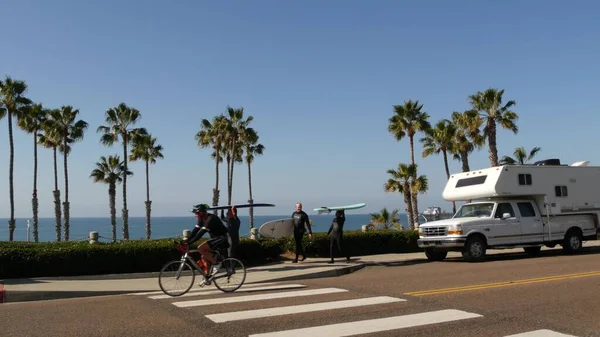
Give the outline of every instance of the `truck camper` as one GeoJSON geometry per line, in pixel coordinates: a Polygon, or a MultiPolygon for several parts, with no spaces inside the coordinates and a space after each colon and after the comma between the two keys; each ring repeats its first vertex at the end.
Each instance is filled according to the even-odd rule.
{"type": "Polygon", "coordinates": [[[600,166],[589,166],[589,161],[582,161],[567,165],[561,164],[560,159],[547,159],[533,164],[500,166],[454,174],[448,180],[442,195],[446,201],[466,201],[450,219],[429,222],[420,226],[418,246],[425,249],[425,254],[429,260],[440,261],[446,258],[448,251],[461,251],[464,259],[471,261],[479,261],[484,258],[487,249],[523,248],[525,252],[533,255],[538,253],[542,246],[553,247],[560,244],[566,253],[576,253],[581,249],[583,241],[599,239],[600,189],[600,166]]]}

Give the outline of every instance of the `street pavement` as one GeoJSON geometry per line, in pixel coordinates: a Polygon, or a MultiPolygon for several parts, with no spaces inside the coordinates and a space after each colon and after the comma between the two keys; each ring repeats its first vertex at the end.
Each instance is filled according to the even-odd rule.
{"type": "Polygon", "coordinates": [[[166,296],[159,291],[129,293],[125,295],[15,303],[6,303],[0,306],[0,321],[9,323],[3,325],[3,336],[164,336],[182,333],[200,336],[251,336],[258,337],[311,336],[357,336],[466,337],[478,336],[501,337],[535,337],[600,336],[600,322],[597,318],[600,308],[600,248],[592,247],[577,255],[565,255],[558,249],[543,251],[539,257],[528,257],[523,254],[495,254],[482,263],[469,263],[453,257],[442,262],[384,263],[365,267],[351,274],[335,277],[279,282],[262,282],[245,285],[233,294],[224,294],[212,287],[195,289],[184,296],[176,298],[166,296]]]}

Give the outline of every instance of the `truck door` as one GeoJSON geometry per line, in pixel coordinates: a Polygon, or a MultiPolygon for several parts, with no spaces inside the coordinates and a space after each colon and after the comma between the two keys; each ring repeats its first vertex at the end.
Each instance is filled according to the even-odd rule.
{"type": "Polygon", "coordinates": [[[521,243],[521,226],[517,218],[513,207],[510,202],[505,202],[503,203],[498,203],[494,214],[493,225],[491,229],[492,232],[489,236],[489,243],[494,245],[513,244],[521,243]],[[507,213],[511,216],[507,218],[503,218],[503,214],[507,213]]]}
{"type": "Polygon", "coordinates": [[[535,206],[530,202],[517,202],[517,207],[521,216],[519,218],[521,227],[522,243],[538,243],[543,242],[543,230],[544,230],[540,215],[535,206]]]}

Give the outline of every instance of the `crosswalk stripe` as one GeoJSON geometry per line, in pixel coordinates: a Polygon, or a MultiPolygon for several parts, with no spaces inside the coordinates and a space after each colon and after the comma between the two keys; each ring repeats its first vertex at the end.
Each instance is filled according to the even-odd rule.
{"type": "MultiPolygon", "coordinates": [[[[302,288],[306,287],[305,285],[297,284],[288,284],[284,285],[279,285],[259,287],[253,287],[241,288],[235,291],[235,293],[252,292],[266,290],[272,290],[302,288]]],[[[217,294],[223,294],[222,290],[211,290],[213,291],[194,292],[190,292],[185,294],[177,297],[182,297],[203,296],[217,294]]],[[[175,298],[168,295],[161,295],[151,296],[147,298],[154,299],[160,299],[175,298]]]]}
{"type": "Polygon", "coordinates": [[[268,300],[294,297],[326,294],[343,292],[347,292],[348,290],[336,288],[321,288],[317,289],[312,289],[308,290],[273,293],[231,297],[224,297],[212,299],[175,302],[172,304],[178,307],[191,307],[207,305],[223,304],[241,302],[264,300],[268,300]]]}
{"type": "Polygon", "coordinates": [[[504,337],[577,337],[577,336],[565,334],[553,331],[552,330],[542,329],[543,330],[538,330],[522,333],[506,336],[504,337]]]}
{"type": "Polygon", "coordinates": [[[293,337],[297,336],[324,337],[336,337],[349,336],[412,327],[460,320],[480,317],[484,317],[478,314],[452,309],[415,314],[351,322],[288,330],[265,333],[251,335],[248,337],[293,337]]]}
{"type": "Polygon", "coordinates": [[[257,318],[276,316],[317,311],[346,308],[388,303],[405,301],[407,300],[386,296],[381,296],[379,297],[375,297],[336,301],[300,305],[296,305],[263,309],[232,312],[208,315],[206,317],[217,323],[257,318]]]}
{"type": "MultiPolygon", "coordinates": [[[[161,290],[157,290],[159,291],[140,292],[130,293],[124,295],[136,296],[159,295],[165,293],[161,290]]],[[[264,283],[260,283],[244,284],[240,289],[253,287],[257,287],[271,285],[279,284],[282,282],[266,282],[264,283]]],[[[206,286],[202,288],[193,288],[188,292],[197,292],[208,291],[219,290],[213,285],[209,286],[206,286]]]]}

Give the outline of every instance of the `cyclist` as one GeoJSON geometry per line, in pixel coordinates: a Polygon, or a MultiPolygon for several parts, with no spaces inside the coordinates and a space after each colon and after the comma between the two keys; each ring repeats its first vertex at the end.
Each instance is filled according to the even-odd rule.
{"type": "Polygon", "coordinates": [[[200,239],[204,234],[208,232],[211,238],[199,245],[198,248],[202,260],[207,267],[206,272],[210,271],[212,265],[216,264],[216,260],[211,252],[220,249],[225,249],[229,248],[229,240],[228,229],[216,215],[208,213],[207,211],[210,207],[205,204],[194,205],[192,211],[195,215],[197,222],[188,239],[183,239],[190,244],[200,239]]]}

